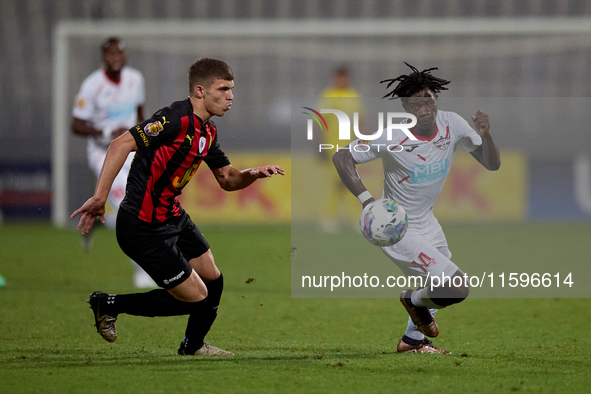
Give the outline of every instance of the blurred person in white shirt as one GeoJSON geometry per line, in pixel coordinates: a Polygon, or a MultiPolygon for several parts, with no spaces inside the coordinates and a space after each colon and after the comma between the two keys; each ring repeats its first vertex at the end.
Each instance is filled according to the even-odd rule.
{"type": "MultiPolygon", "coordinates": [[[[110,143],[124,133],[131,127],[144,120],[143,108],[145,99],[144,77],[139,70],[126,66],[127,58],[124,44],[119,38],[110,37],[101,44],[102,59],[104,67],[94,71],[84,80],[76,97],[73,111],[72,130],[74,134],[87,137],[87,157],[90,168],[98,180],[110,143]]],[[[116,178],[108,198],[108,204],[110,211],[105,217],[107,228],[114,230],[117,211],[125,195],[126,182],[133,157],[133,152],[127,159],[121,171],[116,178]]],[[[132,261],[134,268],[133,284],[139,288],[155,287],[153,280],[136,264],[132,261]]],[[[91,234],[82,236],[82,245],[86,252],[91,250],[91,234]]]]}

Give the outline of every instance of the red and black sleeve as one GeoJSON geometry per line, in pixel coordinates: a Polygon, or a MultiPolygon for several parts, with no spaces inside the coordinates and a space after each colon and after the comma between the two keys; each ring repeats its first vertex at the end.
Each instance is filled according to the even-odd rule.
{"type": "Polygon", "coordinates": [[[207,156],[204,157],[204,160],[208,166],[211,170],[223,167],[229,165],[230,163],[229,159],[221,148],[217,136],[217,132],[212,143],[208,150],[207,156]]]}
{"type": "Polygon", "coordinates": [[[174,140],[178,135],[181,129],[181,124],[180,115],[175,111],[168,107],[162,109],[157,112],[150,118],[142,122],[129,130],[134,138],[139,149],[156,149],[165,144],[174,140]]]}

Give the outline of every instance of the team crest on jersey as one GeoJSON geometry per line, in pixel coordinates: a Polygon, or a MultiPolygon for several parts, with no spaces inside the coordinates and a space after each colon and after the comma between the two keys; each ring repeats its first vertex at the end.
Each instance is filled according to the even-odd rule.
{"type": "Polygon", "coordinates": [[[199,153],[201,154],[203,151],[205,147],[206,143],[206,138],[202,136],[199,140],[199,153]]]}
{"type": "Polygon", "coordinates": [[[447,148],[451,142],[449,136],[448,138],[442,137],[436,141],[434,141],[434,145],[438,148],[442,149],[443,150],[447,148]]]}
{"type": "Polygon", "coordinates": [[[147,124],[144,128],[145,133],[150,136],[153,137],[157,136],[163,129],[163,127],[160,121],[158,121],[147,124]]]}
{"type": "Polygon", "coordinates": [[[361,140],[361,138],[358,142],[358,145],[367,145],[369,144],[371,140],[361,140]]]}
{"type": "Polygon", "coordinates": [[[441,137],[437,140],[433,142],[436,147],[443,150],[447,149],[450,144],[451,141],[449,131],[449,125],[447,125],[446,130],[446,135],[441,137]]]}

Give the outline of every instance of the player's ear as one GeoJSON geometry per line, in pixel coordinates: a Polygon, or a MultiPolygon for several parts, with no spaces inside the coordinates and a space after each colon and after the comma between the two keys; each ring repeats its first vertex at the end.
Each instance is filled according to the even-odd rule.
{"type": "Polygon", "coordinates": [[[196,98],[200,98],[201,99],[204,97],[205,89],[202,85],[196,85],[194,88],[194,89],[193,93],[196,98]]]}

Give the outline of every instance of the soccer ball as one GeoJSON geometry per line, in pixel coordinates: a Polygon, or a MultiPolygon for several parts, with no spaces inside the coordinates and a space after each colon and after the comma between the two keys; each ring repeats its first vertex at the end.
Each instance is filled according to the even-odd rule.
{"type": "Polygon", "coordinates": [[[360,229],[365,238],[371,243],[378,246],[390,246],[395,244],[401,240],[407,231],[408,224],[406,212],[398,203],[393,200],[387,199],[378,199],[370,203],[363,209],[360,219],[360,229]]]}

